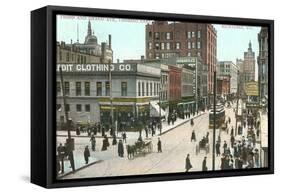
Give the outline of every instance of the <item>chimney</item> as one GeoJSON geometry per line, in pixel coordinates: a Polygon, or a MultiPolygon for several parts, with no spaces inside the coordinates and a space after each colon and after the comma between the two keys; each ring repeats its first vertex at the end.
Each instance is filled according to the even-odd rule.
{"type": "Polygon", "coordinates": [[[141,55],[141,60],[143,63],[144,59],[144,55],[141,55]]]}
{"type": "Polygon", "coordinates": [[[102,63],[105,63],[106,51],[106,44],[107,43],[103,42],[101,44],[101,48],[102,56],[101,54],[102,58],[102,63]]]}
{"type": "Polygon", "coordinates": [[[111,49],[111,35],[110,33],[108,37],[109,41],[109,49],[111,49]]]}
{"type": "Polygon", "coordinates": [[[118,58],[117,61],[118,65],[120,62],[120,60],[118,58]]]}

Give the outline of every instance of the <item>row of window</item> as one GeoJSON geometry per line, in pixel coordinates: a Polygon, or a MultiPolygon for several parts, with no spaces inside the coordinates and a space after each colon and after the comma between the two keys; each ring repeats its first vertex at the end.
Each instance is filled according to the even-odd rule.
{"type": "MultiPolygon", "coordinates": [[[[154,32],[154,36],[153,36],[155,40],[173,40],[173,32],[154,32]]],[[[187,39],[196,38],[201,38],[201,32],[199,29],[197,32],[197,37],[196,35],[196,31],[187,31],[186,33],[186,37],[187,39]]],[[[179,39],[180,37],[180,33],[178,30],[175,34],[176,37],[174,38],[179,39]]],[[[152,37],[152,33],[150,30],[149,35],[150,40],[152,37]]]]}
{"type": "MultiPolygon", "coordinates": [[[[176,53],[168,53],[164,52],[162,53],[155,53],[155,59],[159,59],[161,58],[163,59],[172,57],[177,56],[179,55],[176,53]]],[[[151,59],[154,57],[152,53],[150,53],[152,52],[148,53],[148,57],[151,59]]],[[[201,56],[201,52],[199,51],[196,53],[199,58],[201,56]]],[[[189,53],[188,51],[187,56],[191,57],[192,55],[190,51],[189,53]]]]}
{"type": "MultiPolygon", "coordinates": [[[[85,112],[90,112],[91,110],[91,108],[90,104],[85,104],[84,108],[85,112]]],[[[82,109],[82,105],[80,104],[76,104],[76,111],[78,112],[82,112],[83,110],[82,109]]],[[[70,105],[68,104],[66,104],[65,108],[68,113],[71,109],[70,110],[70,105]]],[[[61,104],[57,104],[57,110],[61,110],[61,104]]]]}
{"type": "MultiPolygon", "coordinates": [[[[180,42],[176,42],[174,45],[174,49],[173,47],[173,43],[167,42],[168,43],[160,42],[162,43],[156,42],[154,45],[154,49],[158,50],[180,50],[182,46],[180,42]]],[[[190,49],[200,49],[202,48],[201,43],[200,41],[197,42],[197,46],[195,42],[188,41],[187,44],[187,48],[190,49]]],[[[148,42],[148,49],[151,50],[153,49],[153,47],[152,42],[148,42]]]]}
{"type": "MultiPolygon", "coordinates": [[[[78,96],[82,96],[82,82],[75,82],[75,95],[78,96]]],[[[96,82],[96,96],[101,96],[103,95],[103,91],[102,82],[96,82]]],[[[90,82],[84,82],[84,96],[90,96],[90,90],[91,86],[90,82]]],[[[121,96],[127,96],[127,82],[121,82],[121,96]]],[[[70,94],[70,82],[66,82],[68,81],[64,82],[64,94],[67,96],[71,95],[70,94]]],[[[109,81],[106,81],[105,84],[105,96],[110,96],[110,85],[109,81]]],[[[61,91],[61,83],[59,82],[57,82],[57,95],[60,95],[61,91]]]]}
{"type": "Polygon", "coordinates": [[[154,96],[158,95],[158,94],[160,90],[160,84],[158,83],[148,83],[147,81],[146,86],[145,88],[145,83],[143,82],[138,82],[138,96],[154,96]]]}

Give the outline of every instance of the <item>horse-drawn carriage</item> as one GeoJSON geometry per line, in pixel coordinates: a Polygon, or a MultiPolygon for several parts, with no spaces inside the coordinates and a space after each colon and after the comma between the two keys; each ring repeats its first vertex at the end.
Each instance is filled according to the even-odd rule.
{"type": "Polygon", "coordinates": [[[144,140],[139,141],[139,140],[134,143],[136,144],[131,145],[127,145],[127,153],[128,159],[131,159],[138,156],[142,155],[146,155],[147,153],[151,153],[153,148],[152,141],[150,140],[146,140],[142,141],[144,140]]]}
{"type": "Polygon", "coordinates": [[[201,150],[205,150],[206,154],[210,153],[209,152],[209,148],[210,150],[209,145],[209,141],[205,138],[204,138],[200,141],[199,142],[196,146],[196,155],[197,155],[199,154],[201,150]]]}

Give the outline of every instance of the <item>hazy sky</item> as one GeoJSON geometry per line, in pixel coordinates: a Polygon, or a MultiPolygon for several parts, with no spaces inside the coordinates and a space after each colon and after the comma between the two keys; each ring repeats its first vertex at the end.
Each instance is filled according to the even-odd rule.
{"type": "MultiPolygon", "coordinates": [[[[57,25],[57,40],[70,43],[71,38],[75,43],[78,37],[80,43],[83,43],[87,32],[88,21],[91,20],[92,28],[98,39],[98,43],[108,41],[108,34],[112,34],[112,46],[114,54],[114,63],[118,59],[122,60],[125,59],[140,59],[140,55],[145,55],[145,25],[151,21],[130,20],[90,17],[58,16],[57,25]]],[[[243,58],[244,51],[247,51],[249,41],[251,41],[253,50],[256,56],[258,55],[258,44],[257,35],[261,27],[240,26],[218,25],[214,25],[217,32],[217,54],[218,61],[229,60],[236,62],[236,58],[243,58]]]]}

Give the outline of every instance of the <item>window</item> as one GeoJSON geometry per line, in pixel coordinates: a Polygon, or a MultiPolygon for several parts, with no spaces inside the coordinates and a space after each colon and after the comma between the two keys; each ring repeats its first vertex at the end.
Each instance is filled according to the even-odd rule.
{"type": "Polygon", "coordinates": [[[105,86],[105,94],[106,96],[110,96],[110,82],[108,81],[106,81],[105,86]]]}
{"type": "Polygon", "coordinates": [[[188,49],[191,49],[191,42],[188,42],[188,49]]]}
{"type": "Polygon", "coordinates": [[[156,83],[154,83],[154,96],[156,96],[156,83]]]}
{"type": "Polygon", "coordinates": [[[159,43],[155,43],[155,49],[157,50],[161,49],[159,47],[159,43]]]}
{"type": "Polygon", "coordinates": [[[155,32],[154,35],[155,39],[158,40],[159,40],[160,36],[159,38],[159,32],[155,32]]]}
{"type": "Polygon", "coordinates": [[[61,85],[59,81],[57,83],[56,81],[57,94],[58,95],[60,95],[61,91],[61,85]]]}
{"type": "Polygon", "coordinates": [[[121,82],[121,96],[127,96],[127,82],[121,82]]]}
{"type": "Polygon", "coordinates": [[[138,82],[138,96],[141,96],[141,84],[142,83],[138,82]]]}
{"type": "Polygon", "coordinates": [[[85,107],[85,112],[90,112],[90,104],[86,104],[85,107]]]}
{"type": "Polygon", "coordinates": [[[146,96],[149,96],[149,85],[150,84],[146,83],[146,96]]]}
{"type": "Polygon", "coordinates": [[[150,83],[150,96],[152,96],[152,91],[153,87],[152,89],[152,83],[150,83]]]}
{"type": "Polygon", "coordinates": [[[70,87],[69,82],[65,82],[64,84],[65,92],[64,90],[65,95],[69,95],[70,93],[70,87]]]}
{"type": "Polygon", "coordinates": [[[191,56],[191,52],[188,52],[188,56],[190,57],[191,56]]]}
{"type": "Polygon", "coordinates": [[[144,87],[144,82],[142,82],[142,96],[145,96],[144,90],[145,92],[144,87]]]}
{"type": "Polygon", "coordinates": [[[66,61],[69,62],[69,58],[70,56],[69,52],[67,52],[66,57],[66,61]]]}
{"type": "Polygon", "coordinates": [[[76,82],[76,96],[81,96],[81,82],[76,82]]]}
{"type": "Polygon", "coordinates": [[[81,104],[76,104],[76,110],[77,112],[81,112],[82,108],[81,104]]]}
{"type": "Polygon", "coordinates": [[[195,33],[196,32],[192,31],[192,38],[195,37],[195,33]]]}
{"type": "Polygon", "coordinates": [[[178,41],[176,44],[176,48],[177,50],[180,49],[180,43],[178,41]]]}
{"type": "Polygon", "coordinates": [[[69,112],[70,110],[70,106],[71,105],[67,104],[65,106],[65,111],[69,112]]]}
{"type": "Polygon", "coordinates": [[[201,56],[201,52],[197,52],[197,56],[201,56]]]}
{"type": "Polygon", "coordinates": [[[197,42],[197,49],[201,49],[201,42],[197,42]]]}
{"type": "Polygon", "coordinates": [[[77,62],[79,65],[80,61],[80,55],[77,55],[77,62]]]}
{"type": "Polygon", "coordinates": [[[150,41],[148,44],[149,50],[153,49],[152,48],[152,43],[150,41]]]}
{"type": "Polygon", "coordinates": [[[188,30],[187,35],[188,39],[192,38],[191,37],[191,32],[189,31],[188,30]]]}
{"type": "Polygon", "coordinates": [[[152,53],[149,53],[148,55],[151,60],[152,57],[152,53]]]}
{"type": "Polygon", "coordinates": [[[201,31],[199,29],[197,32],[197,37],[200,38],[201,38],[201,31]]]}
{"type": "Polygon", "coordinates": [[[165,48],[165,43],[161,43],[161,50],[164,50],[165,48]]]}
{"type": "Polygon", "coordinates": [[[62,53],[63,52],[59,51],[59,59],[61,62],[62,58],[62,53]]]}
{"type": "Polygon", "coordinates": [[[170,50],[170,43],[166,43],[166,46],[167,50],[170,50]]]}
{"type": "Polygon", "coordinates": [[[152,36],[152,32],[150,30],[149,32],[149,38],[153,37],[152,36]]]}
{"type": "Polygon", "coordinates": [[[195,47],[195,42],[192,42],[192,49],[196,48],[195,47]]]}
{"type": "Polygon", "coordinates": [[[159,59],[160,55],[159,53],[154,54],[156,55],[155,58],[158,59],[159,59]]]}
{"type": "Polygon", "coordinates": [[[171,39],[171,34],[172,33],[168,32],[166,34],[166,39],[169,40],[171,39]]]}
{"type": "Polygon", "coordinates": [[[85,96],[90,96],[90,82],[85,82],[85,96]]]}
{"type": "Polygon", "coordinates": [[[97,82],[96,85],[97,90],[97,94],[96,95],[98,96],[102,96],[102,82],[97,82]]]}
{"type": "Polygon", "coordinates": [[[71,60],[74,61],[74,54],[71,54],[71,60]]]}

